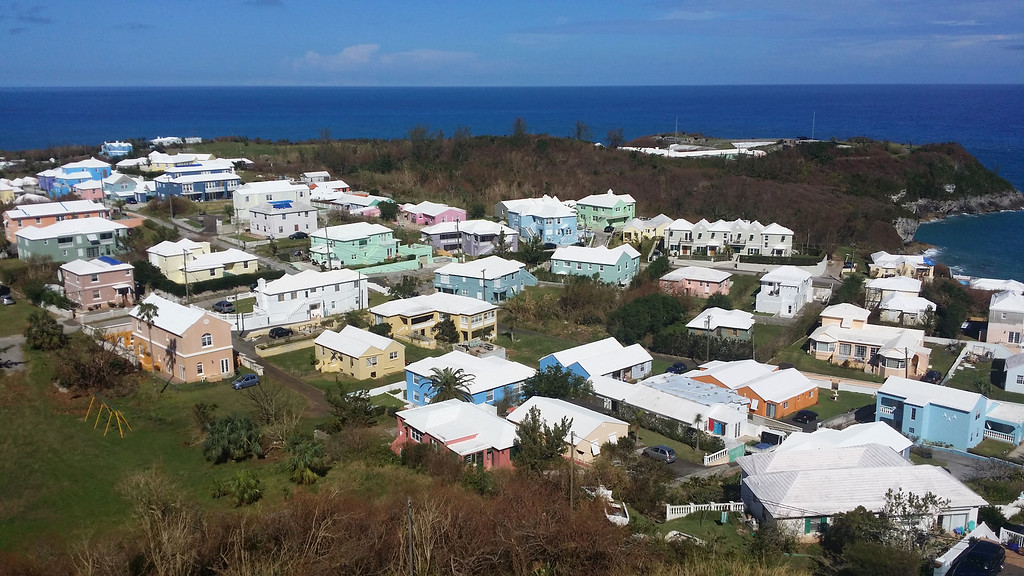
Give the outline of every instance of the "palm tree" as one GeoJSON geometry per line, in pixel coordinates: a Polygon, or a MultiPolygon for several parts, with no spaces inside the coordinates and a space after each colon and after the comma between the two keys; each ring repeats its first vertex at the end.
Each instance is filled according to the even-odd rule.
{"type": "Polygon", "coordinates": [[[694,418],[693,425],[694,423],[695,439],[695,449],[700,452],[699,443],[700,437],[702,433],[701,426],[703,419],[703,414],[697,413],[694,418]]]}
{"type": "Polygon", "coordinates": [[[446,367],[442,369],[433,367],[431,378],[432,382],[431,389],[433,393],[431,403],[441,402],[446,400],[455,399],[465,402],[472,402],[472,396],[469,390],[469,385],[476,377],[466,373],[461,368],[455,369],[446,367]]]}
{"type": "Polygon", "coordinates": [[[154,303],[144,302],[138,305],[138,316],[139,320],[147,325],[148,329],[148,350],[151,360],[151,371],[155,370],[154,357],[152,349],[152,336],[151,332],[155,319],[159,313],[159,309],[154,303]]]}
{"type": "Polygon", "coordinates": [[[290,479],[298,484],[309,485],[316,483],[319,478],[327,473],[328,469],[325,452],[323,444],[306,441],[304,442],[296,443],[289,447],[290,456],[287,465],[290,471],[290,479]]]}

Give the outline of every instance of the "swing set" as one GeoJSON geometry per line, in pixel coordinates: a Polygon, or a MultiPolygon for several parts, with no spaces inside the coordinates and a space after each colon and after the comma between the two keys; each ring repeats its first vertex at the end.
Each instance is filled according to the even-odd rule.
{"type": "Polygon", "coordinates": [[[124,438],[126,427],[128,431],[132,430],[127,420],[121,412],[110,407],[105,400],[98,396],[93,396],[90,403],[87,413],[83,421],[87,422],[98,399],[98,403],[96,417],[94,424],[94,429],[96,429],[103,414],[106,412],[108,416],[103,436],[109,431],[112,421],[116,422],[119,432],[121,438],[124,438]]]}

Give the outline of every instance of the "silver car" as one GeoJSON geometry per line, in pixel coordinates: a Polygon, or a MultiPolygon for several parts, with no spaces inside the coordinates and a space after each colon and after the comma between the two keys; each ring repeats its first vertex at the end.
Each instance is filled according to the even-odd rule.
{"type": "Polygon", "coordinates": [[[643,450],[643,455],[654,459],[663,461],[666,463],[672,463],[676,461],[676,452],[670,447],[662,445],[656,445],[654,446],[649,446],[643,450]]]}

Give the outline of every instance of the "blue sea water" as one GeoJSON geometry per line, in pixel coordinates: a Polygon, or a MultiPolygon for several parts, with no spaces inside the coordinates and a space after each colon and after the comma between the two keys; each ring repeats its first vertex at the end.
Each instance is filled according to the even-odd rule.
{"type": "MultiPolygon", "coordinates": [[[[687,131],[729,138],[813,137],[823,139],[859,136],[915,143],[956,141],[1015,186],[1024,189],[1024,85],[815,85],[803,86],[518,87],[512,88],[196,87],[102,88],[0,88],[0,150],[16,150],[64,144],[92,144],[131,137],[244,135],[253,138],[303,140],[316,138],[327,128],[333,138],[401,138],[417,124],[452,135],[458,126],[468,127],[474,135],[508,135],[517,116],[524,119],[530,132],[569,137],[578,121],[588,124],[596,140],[604,139],[609,130],[621,128],[627,139],[659,132],[687,131]]],[[[989,224],[988,216],[921,226],[919,239],[939,246],[939,260],[955,260],[965,273],[1007,276],[998,264],[981,268],[968,246],[996,247],[1014,261],[1024,263],[1024,240],[1010,231],[1024,228],[1024,214],[1013,214],[989,224]],[[966,230],[963,242],[951,242],[960,226],[966,230]]],[[[1021,277],[1021,265],[1013,265],[1014,276],[1021,277]]]]}

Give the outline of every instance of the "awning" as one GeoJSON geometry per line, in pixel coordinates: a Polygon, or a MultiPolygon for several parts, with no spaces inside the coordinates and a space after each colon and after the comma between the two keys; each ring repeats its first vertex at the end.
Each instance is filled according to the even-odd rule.
{"type": "Polygon", "coordinates": [[[130,291],[134,288],[131,286],[133,285],[121,283],[123,284],[117,284],[113,285],[114,289],[119,292],[124,291],[130,291]]]}
{"type": "Polygon", "coordinates": [[[90,242],[98,242],[98,236],[95,234],[89,234],[88,233],[87,238],[90,242]]]}

